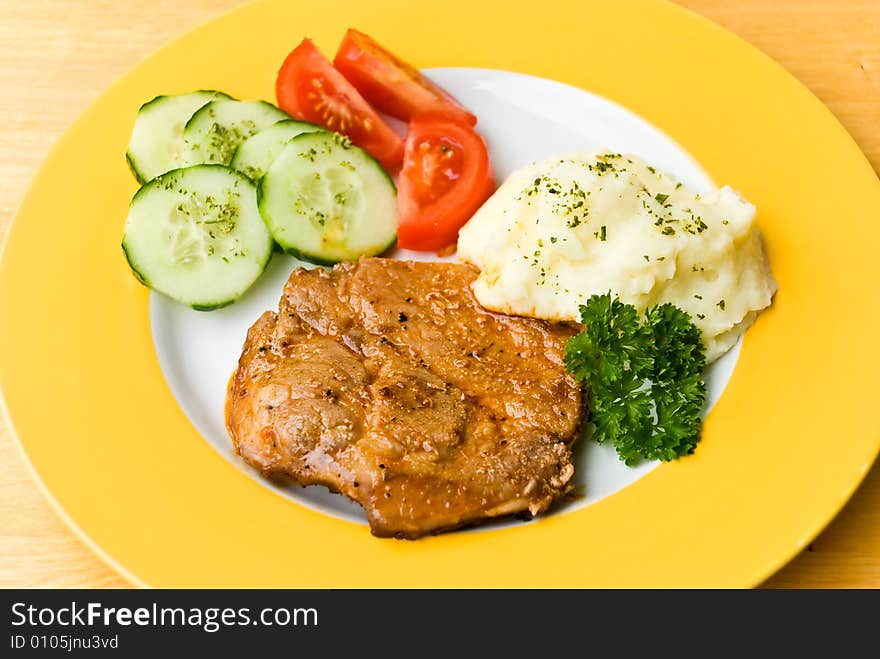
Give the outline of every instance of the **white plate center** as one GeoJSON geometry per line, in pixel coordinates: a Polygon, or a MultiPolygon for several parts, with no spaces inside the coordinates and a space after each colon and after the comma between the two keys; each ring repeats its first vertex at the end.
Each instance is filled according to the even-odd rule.
{"type": "MultiPolygon", "coordinates": [[[[503,71],[459,68],[446,68],[425,71],[479,117],[478,131],[485,137],[499,182],[516,169],[536,160],[578,150],[606,148],[615,152],[635,154],[700,192],[709,192],[714,184],[692,157],[666,135],[627,110],[603,98],[557,82],[503,71]]],[[[234,465],[294,502],[344,519],[367,524],[361,507],[321,487],[279,486],[265,480],[235,455],[224,425],[225,386],[236,365],[248,329],[264,310],[277,308],[282,287],[290,272],[302,263],[291,257],[275,254],[265,274],[241,300],[226,308],[211,312],[196,312],[154,293],[151,297],[151,321],[155,348],[166,379],[178,403],[205,439],[234,465]]],[[[652,462],[629,468],[619,461],[613,448],[580,441],[575,450],[575,499],[559,507],[556,514],[589,505],[633,483],[658,465],[652,462]]],[[[709,410],[717,402],[733,371],[740,350],[739,344],[708,370],[709,410]]],[[[397,256],[431,261],[431,255],[400,251],[397,256]]]]}

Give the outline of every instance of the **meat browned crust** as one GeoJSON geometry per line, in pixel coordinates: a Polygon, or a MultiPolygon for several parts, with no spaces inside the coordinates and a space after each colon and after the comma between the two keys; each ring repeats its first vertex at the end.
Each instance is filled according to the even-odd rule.
{"type": "Polygon", "coordinates": [[[581,389],[564,371],[562,358],[565,342],[575,331],[572,327],[485,312],[469,290],[477,269],[464,264],[408,262],[376,258],[338,265],[330,271],[297,269],[288,279],[277,313],[265,312],[250,329],[227,396],[227,426],[239,455],[267,476],[286,474],[303,485],[321,484],[342,493],[364,506],[374,535],[412,538],[515,512],[541,513],[569,490],[574,469],[569,451],[581,418],[581,389]]]}

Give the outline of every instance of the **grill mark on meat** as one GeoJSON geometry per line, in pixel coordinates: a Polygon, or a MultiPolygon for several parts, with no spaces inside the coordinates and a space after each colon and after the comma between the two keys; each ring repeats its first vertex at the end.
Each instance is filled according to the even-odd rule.
{"type": "Polygon", "coordinates": [[[573,470],[569,448],[578,428],[582,403],[578,386],[564,373],[561,359],[565,340],[576,331],[571,327],[486,312],[476,302],[469,287],[477,272],[469,265],[441,263],[413,263],[368,258],[356,263],[340,264],[332,270],[294,270],[285,288],[277,315],[267,311],[249,330],[237,371],[230,382],[226,422],[237,452],[265,475],[287,475],[303,485],[322,484],[359,502],[365,509],[374,535],[410,538],[467,525],[486,518],[521,513],[537,516],[568,491],[573,470]]]}

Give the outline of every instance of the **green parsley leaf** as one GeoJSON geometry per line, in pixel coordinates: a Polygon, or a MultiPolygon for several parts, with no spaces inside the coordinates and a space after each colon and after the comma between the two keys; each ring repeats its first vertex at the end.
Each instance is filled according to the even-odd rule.
{"type": "Polygon", "coordinates": [[[700,439],[701,415],[707,392],[702,376],[706,365],[700,330],[692,323],[687,313],[671,304],[665,304],[646,310],[643,323],[635,307],[624,303],[608,294],[592,296],[580,309],[581,320],[587,328],[567,342],[564,358],[566,370],[589,389],[591,414],[590,419],[595,427],[593,438],[599,443],[610,441],[626,465],[632,465],[643,459],[668,461],[692,453],[700,439]]]}
{"type": "Polygon", "coordinates": [[[657,202],[662,205],[666,202],[670,195],[666,194],[658,193],[654,197],[657,202]]]}

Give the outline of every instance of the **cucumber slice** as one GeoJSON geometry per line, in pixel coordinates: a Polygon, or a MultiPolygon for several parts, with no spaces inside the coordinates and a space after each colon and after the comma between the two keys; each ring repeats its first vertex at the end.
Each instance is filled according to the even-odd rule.
{"type": "Polygon", "coordinates": [[[205,90],[186,94],[167,96],[158,96],[141,107],[136,117],[126,156],[130,167],[137,180],[142,183],[170,170],[178,167],[179,158],[184,147],[183,138],[185,124],[196,111],[213,100],[231,98],[227,95],[217,91],[205,90]]]}
{"type": "Polygon", "coordinates": [[[187,123],[184,132],[184,146],[181,158],[181,166],[186,167],[198,164],[229,164],[238,146],[251,136],[279,121],[291,118],[284,112],[266,101],[242,101],[220,100],[211,102],[196,111],[187,123]]]}
{"type": "Polygon", "coordinates": [[[200,311],[223,307],[239,298],[258,278],[268,263],[272,253],[273,241],[260,216],[254,184],[242,174],[221,165],[201,165],[164,173],[145,185],[135,194],[129,209],[122,246],[128,262],[138,279],[154,290],[200,311]]]}
{"type": "Polygon", "coordinates": [[[292,139],[275,159],[260,182],[258,189],[259,210],[272,235],[285,251],[305,260],[327,265],[337,262],[382,253],[395,242],[397,226],[396,190],[390,177],[372,157],[342,136],[334,133],[323,132],[303,134],[292,139]]]}
{"type": "Polygon", "coordinates": [[[323,131],[321,127],[310,123],[291,120],[282,120],[250,137],[237,148],[230,164],[232,168],[240,171],[256,182],[265,174],[271,164],[290,139],[304,133],[323,131]]]}

